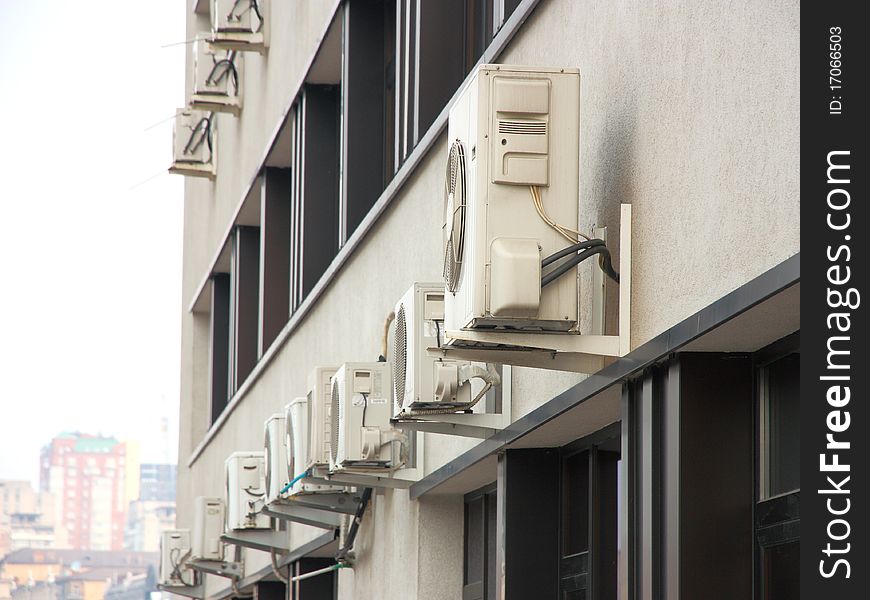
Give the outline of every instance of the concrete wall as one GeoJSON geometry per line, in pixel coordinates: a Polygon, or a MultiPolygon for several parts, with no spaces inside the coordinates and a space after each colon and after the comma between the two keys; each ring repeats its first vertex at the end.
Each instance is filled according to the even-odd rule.
{"type": "MultiPolygon", "coordinates": [[[[617,232],[619,202],[633,204],[632,343],[633,348],[726,293],[799,251],[799,7],[797,2],[635,2],[542,0],[498,62],[581,68],[581,226],[606,225],[617,232]]],[[[274,129],[333,10],[332,2],[293,1],[273,3],[272,43],[267,56],[245,55],[242,117],[219,116],[217,181],[188,180],[186,185],[181,427],[178,509],[178,526],[189,526],[194,495],[223,495],[223,461],[232,451],[261,448],[263,421],[305,390],[308,371],[315,365],[377,358],[383,317],[412,281],[438,280],[441,274],[442,180],[447,144],[443,134],[377,224],[191,467],[186,461],[207,430],[207,319],[186,310],[225,234],[234,210],[266,151],[265,142],[274,129]]],[[[462,498],[434,497],[411,503],[405,490],[377,493],[359,534],[357,568],[340,572],[340,598],[369,597],[388,599],[458,598],[462,571],[462,498]]],[[[580,375],[515,368],[512,375],[514,419],[582,379],[580,375]]],[[[425,468],[431,471],[476,443],[472,440],[427,435],[425,468]]],[[[302,527],[293,529],[293,540],[309,540],[317,532],[302,527]]],[[[268,556],[249,552],[253,568],[267,564],[268,556]]]]}

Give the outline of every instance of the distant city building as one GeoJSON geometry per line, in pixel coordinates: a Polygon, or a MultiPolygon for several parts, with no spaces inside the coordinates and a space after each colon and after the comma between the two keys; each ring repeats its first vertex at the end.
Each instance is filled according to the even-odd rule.
{"type": "Polygon", "coordinates": [[[0,559],[0,600],[102,600],[112,583],[127,580],[136,580],[156,567],[158,560],[157,553],[126,552],[121,551],[62,550],[19,549],[0,559]]]}
{"type": "Polygon", "coordinates": [[[142,552],[159,552],[160,532],[174,528],[175,524],[175,501],[141,500],[130,502],[127,527],[125,533],[125,541],[124,546],[126,550],[142,552]]]}
{"type": "Polygon", "coordinates": [[[169,501],[174,502],[175,496],[177,466],[173,464],[154,464],[148,463],[140,465],[139,500],[146,501],[169,501]]]}
{"type": "Polygon", "coordinates": [[[138,574],[128,572],[126,576],[114,580],[107,586],[104,596],[104,600],[149,600],[152,598],[151,594],[156,592],[156,586],[157,580],[155,568],[149,567],[146,571],[138,574]]]}
{"type": "Polygon", "coordinates": [[[125,550],[136,551],[155,552],[159,550],[159,538],[162,531],[173,528],[175,524],[175,501],[176,465],[166,464],[149,464],[140,465],[139,498],[129,504],[124,546],[125,550]]]}
{"type": "Polygon", "coordinates": [[[36,492],[29,481],[8,481],[0,481],[0,558],[12,551],[22,548],[45,548],[62,546],[65,540],[65,535],[58,539],[54,526],[54,510],[53,495],[36,492]]]}
{"type": "Polygon", "coordinates": [[[62,433],[41,450],[40,491],[52,493],[56,499],[55,512],[55,527],[65,535],[67,543],[72,549],[119,550],[123,549],[128,501],[138,495],[138,477],[130,477],[139,472],[138,453],[134,446],[129,453],[127,445],[113,438],[77,433],[62,433]]]}

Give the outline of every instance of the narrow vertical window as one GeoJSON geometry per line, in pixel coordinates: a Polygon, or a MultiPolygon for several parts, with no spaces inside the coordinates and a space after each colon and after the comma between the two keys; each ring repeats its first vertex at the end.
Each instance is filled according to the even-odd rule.
{"type": "Polygon", "coordinates": [[[620,455],[618,438],[611,438],[601,443],[577,450],[574,444],[563,450],[562,473],[562,524],[559,578],[559,600],[616,600],[617,588],[618,489],[617,470],[620,455]]]}
{"type": "Polygon", "coordinates": [[[259,300],[259,260],[260,254],[259,227],[236,226],[232,238],[230,273],[230,349],[229,395],[232,397],[256,365],[258,358],[259,300]]]}
{"type": "Polygon", "coordinates": [[[758,438],[758,500],[756,506],[756,539],[758,547],[756,567],[759,572],[759,584],[758,597],[763,600],[797,600],[799,596],[800,566],[800,431],[799,413],[800,393],[800,357],[797,336],[773,344],[772,349],[759,352],[763,357],[758,372],[758,438]],[[777,355],[772,359],[768,358],[771,353],[777,355]]]}
{"type": "Polygon", "coordinates": [[[260,317],[258,356],[262,356],[287,322],[289,314],[289,298],[290,250],[291,174],[290,169],[267,167],[264,171],[261,190],[260,206],[261,210],[260,261],[259,283],[260,317]]]}
{"type": "Polygon", "coordinates": [[[298,307],[327,269],[339,249],[339,192],[340,86],[333,84],[306,84],[301,98],[295,109],[295,119],[291,214],[291,311],[298,307]]]}
{"type": "Polygon", "coordinates": [[[212,276],[211,284],[212,288],[210,311],[209,336],[209,371],[210,424],[214,423],[226,406],[228,401],[229,334],[230,288],[229,275],[225,273],[217,273],[212,276]]]}
{"type": "Polygon", "coordinates": [[[496,596],[496,525],[497,499],[496,483],[475,491],[465,496],[464,535],[463,600],[494,600],[496,596]]]}

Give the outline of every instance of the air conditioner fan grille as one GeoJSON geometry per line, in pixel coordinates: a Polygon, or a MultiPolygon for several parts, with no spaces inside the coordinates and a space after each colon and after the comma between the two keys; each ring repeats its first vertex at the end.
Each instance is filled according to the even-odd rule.
{"type": "Polygon", "coordinates": [[[337,463],[337,456],[339,440],[339,428],[342,418],[339,385],[337,378],[333,380],[331,396],[331,424],[329,454],[331,463],[337,463]]]}
{"type": "Polygon", "coordinates": [[[448,291],[455,292],[458,287],[463,259],[466,212],[466,174],[465,151],[461,140],[457,140],[451,145],[445,180],[445,213],[444,218],[445,252],[443,273],[448,291]]]}
{"type": "Polygon", "coordinates": [[[396,325],[394,335],[393,369],[395,401],[398,411],[402,409],[406,388],[407,362],[407,325],[404,304],[400,305],[396,318],[396,325]]]}

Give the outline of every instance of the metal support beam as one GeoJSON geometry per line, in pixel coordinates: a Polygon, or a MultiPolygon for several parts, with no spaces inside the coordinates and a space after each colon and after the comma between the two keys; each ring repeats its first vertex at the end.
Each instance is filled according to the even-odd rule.
{"type": "Polygon", "coordinates": [[[221,535],[221,541],[238,546],[245,547],[267,552],[273,550],[285,552],[290,550],[289,537],[288,533],[271,530],[260,529],[256,530],[235,530],[221,535]]]}
{"type": "Polygon", "coordinates": [[[157,588],[162,591],[165,591],[169,593],[199,600],[203,600],[205,597],[205,588],[204,583],[200,583],[193,586],[175,586],[158,584],[157,588]]]}
{"type": "Polygon", "coordinates": [[[357,471],[338,471],[329,475],[328,482],[332,484],[342,484],[366,487],[378,488],[407,489],[416,482],[414,480],[404,479],[394,477],[390,471],[373,471],[369,472],[357,471]]]}
{"type": "Polygon", "coordinates": [[[298,505],[293,505],[272,503],[263,508],[264,514],[274,518],[286,521],[290,521],[325,529],[332,529],[338,527],[340,523],[340,514],[335,512],[298,505]]]}
{"type": "Polygon", "coordinates": [[[484,439],[488,438],[505,427],[508,423],[502,414],[451,413],[446,414],[423,415],[406,418],[396,419],[391,421],[394,426],[403,430],[418,431],[484,439]]]}
{"type": "Polygon", "coordinates": [[[360,502],[360,494],[353,492],[329,492],[322,493],[298,494],[290,497],[285,500],[288,506],[301,506],[326,511],[344,514],[355,514],[356,509],[360,502]]]}
{"type": "Polygon", "coordinates": [[[200,572],[228,578],[241,578],[244,574],[244,567],[242,562],[230,561],[198,560],[186,560],[185,566],[200,572]]]}

